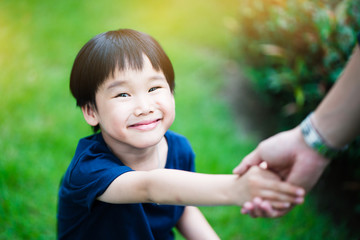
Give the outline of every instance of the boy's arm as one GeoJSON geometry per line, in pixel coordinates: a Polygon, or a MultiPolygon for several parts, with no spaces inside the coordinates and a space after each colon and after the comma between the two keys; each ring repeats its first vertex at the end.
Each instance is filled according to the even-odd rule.
{"type": "Polygon", "coordinates": [[[281,182],[266,179],[267,171],[263,170],[255,166],[242,176],[234,175],[217,175],[194,173],[180,170],[160,169],[148,171],[134,171],[125,173],[116,178],[109,186],[105,192],[97,199],[109,203],[144,203],[149,202],[162,204],[179,205],[236,205],[241,206],[244,202],[252,199],[256,196],[277,201],[282,201],[292,203],[296,203],[297,191],[301,190],[285,182],[281,182]]]}
{"type": "Polygon", "coordinates": [[[205,239],[208,240],[218,240],[220,239],[216,233],[212,228],[198,208],[193,206],[186,206],[183,214],[179,220],[176,226],[179,231],[184,237],[185,239],[192,240],[192,239],[197,240],[205,239]]]}

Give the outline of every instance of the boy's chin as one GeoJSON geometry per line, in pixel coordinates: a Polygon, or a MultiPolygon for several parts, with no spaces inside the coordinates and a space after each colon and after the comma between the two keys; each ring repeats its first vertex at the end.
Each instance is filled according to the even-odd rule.
{"type": "Polygon", "coordinates": [[[134,138],[131,145],[132,145],[136,148],[138,148],[142,149],[152,147],[158,144],[164,136],[165,135],[165,131],[163,134],[155,134],[158,136],[154,136],[154,134],[141,134],[144,136],[140,136],[136,138],[134,138]]]}

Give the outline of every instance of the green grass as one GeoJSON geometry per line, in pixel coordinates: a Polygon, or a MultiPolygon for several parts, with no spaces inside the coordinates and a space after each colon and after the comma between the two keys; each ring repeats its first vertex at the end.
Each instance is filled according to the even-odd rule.
{"type": "MultiPolygon", "coordinates": [[[[0,112],[0,239],[54,239],[56,235],[56,206],[59,181],[73,155],[78,139],[91,133],[68,90],[69,75],[72,63],[81,46],[95,34],[109,30],[120,28],[132,28],[149,33],[158,39],[168,53],[174,64],[176,75],[176,87],[177,117],[172,129],[188,137],[197,155],[197,171],[209,173],[230,173],[232,169],[256,144],[251,136],[244,136],[236,125],[232,111],[226,100],[224,69],[227,61],[226,56],[232,46],[231,36],[223,25],[223,19],[236,13],[236,1],[203,0],[199,1],[167,1],[163,0],[149,1],[117,1],[113,0],[91,1],[77,1],[67,0],[54,2],[37,0],[27,1],[1,0],[0,7],[0,112]]],[[[347,233],[345,227],[335,227],[326,215],[319,214],[313,206],[311,198],[302,206],[298,207],[288,215],[277,220],[255,219],[240,215],[238,207],[201,207],[204,213],[222,239],[345,239],[347,233]]]]}

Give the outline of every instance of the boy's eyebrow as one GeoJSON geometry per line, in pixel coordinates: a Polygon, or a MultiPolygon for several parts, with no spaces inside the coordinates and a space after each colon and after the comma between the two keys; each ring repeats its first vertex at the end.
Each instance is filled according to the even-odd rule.
{"type": "MultiPolygon", "coordinates": [[[[123,79],[118,79],[114,81],[107,87],[105,88],[107,89],[111,89],[116,87],[120,85],[120,86],[124,84],[126,84],[127,80],[123,79]]],[[[162,75],[155,75],[148,78],[150,80],[166,80],[166,78],[162,75]]]]}
{"type": "Polygon", "coordinates": [[[111,83],[107,88],[108,89],[110,89],[116,87],[120,85],[123,85],[126,81],[127,80],[122,80],[118,79],[120,80],[116,80],[111,83]]]}
{"type": "Polygon", "coordinates": [[[162,79],[166,80],[166,78],[162,75],[155,75],[151,77],[150,76],[149,80],[164,80],[162,79]]]}

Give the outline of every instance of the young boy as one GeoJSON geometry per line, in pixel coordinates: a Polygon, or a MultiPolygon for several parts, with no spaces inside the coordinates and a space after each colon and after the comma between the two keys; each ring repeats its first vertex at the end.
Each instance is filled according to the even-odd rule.
{"type": "Polygon", "coordinates": [[[219,239],[197,208],[192,206],[201,205],[241,205],[257,196],[271,200],[279,207],[298,202],[300,189],[280,181],[274,174],[255,166],[241,177],[234,175],[214,175],[194,173],[194,154],[187,140],[182,136],[168,130],[175,119],[174,82],[174,72],[171,62],[159,44],[150,36],[133,30],[126,29],[99,34],[85,44],[76,57],[71,74],[70,89],[82,111],[86,122],[94,128],[95,134],[80,140],[74,157],[64,176],[59,192],[58,223],[58,239],[174,239],[172,230],[175,226],[188,239],[219,239]]]}

